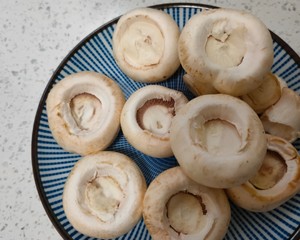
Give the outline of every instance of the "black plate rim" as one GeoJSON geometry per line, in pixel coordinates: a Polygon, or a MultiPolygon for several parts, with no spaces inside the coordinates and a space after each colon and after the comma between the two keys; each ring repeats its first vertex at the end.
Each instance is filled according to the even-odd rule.
{"type": "MultiPolygon", "coordinates": [[[[40,199],[48,217],[51,221],[53,225],[62,238],[68,240],[72,240],[72,239],[64,228],[60,223],[53,211],[48,201],[44,190],[42,184],[40,174],[38,167],[37,148],[38,129],[39,127],[40,117],[48,94],[58,74],[63,68],[67,62],[79,49],[95,35],[102,31],[105,28],[116,23],[121,16],[119,16],[107,22],[102,25],[89,34],[78,43],[67,55],[60,63],[57,68],[52,75],[46,86],[40,99],[34,120],[32,132],[31,150],[32,166],[34,179],[37,191],[40,199]]],[[[171,7],[196,8],[209,8],[207,9],[220,8],[216,6],[198,3],[166,3],[149,6],[146,7],[161,9],[171,7]]],[[[283,40],[280,37],[270,30],[272,38],[281,45],[296,63],[300,68],[300,58],[298,54],[283,40]]],[[[288,239],[291,240],[296,240],[300,239],[300,224],[288,239]]]]}

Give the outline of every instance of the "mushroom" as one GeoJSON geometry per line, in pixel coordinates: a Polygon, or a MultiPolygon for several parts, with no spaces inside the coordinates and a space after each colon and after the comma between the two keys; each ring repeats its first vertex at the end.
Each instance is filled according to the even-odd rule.
{"type": "Polygon", "coordinates": [[[139,89],[131,95],[125,104],[121,114],[121,125],[124,136],[132,146],[147,155],[160,158],[174,156],[170,146],[169,136],[171,121],[179,109],[188,102],[187,98],[181,92],[158,85],[149,85],[139,89]]]}
{"type": "Polygon", "coordinates": [[[208,82],[204,83],[200,81],[199,81],[192,76],[188,74],[185,74],[183,77],[183,81],[189,90],[196,96],[198,96],[208,94],[213,94],[218,93],[216,89],[212,86],[212,84],[208,82]]]}
{"type": "Polygon", "coordinates": [[[158,82],[166,80],[177,70],[180,65],[177,49],[177,44],[180,33],[178,25],[170,15],[161,10],[149,8],[138,8],[123,15],[119,20],[115,29],[113,37],[113,52],[116,62],[123,72],[132,79],[136,81],[150,83],[158,82]]]}
{"type": "Polygon", "coordinates": [[[68,177],[64,187],[63,196],[63,208],[68,219],[74,228],[78,231],[91,237],[100,238],[114,238],[122,235],[128,232],[135,226],[142,216],[142,204],[146,188],[145,180],[143,175],[135,162],[125,155],[120,153],[108,151],[102,151],[96,154],[85,156],[77,162],[68,177]]]}
{"type": "Polygon", "coordinates": [[[67,151],[77,153],[81,155],[88,155],[104,149],[111,144],[117,135],[120,128],[120,116],[122,108],[125,102],[125,98],[119,86],[111,79],[100,73],[92,72],[81,72],[79,73],[71,74],[60,81],[51,89],[46,100],[46,104],[49,126],[55,139],[61,147],[67,151]]]}
{"type": "Polygon", "coordinates": [[[281,97],[277,102],[266,110],[261,117],[262,122],[266,132],[283,138],[291,142],[295,141],[300,135],[300,97],[298,93],[287,87],[283,87],[281,97]]]}
{"type": "Polygon", "coordinates": [[[176,158],[179,164],[187,175],[195,181],[206,186],[218,188],[227,188],[240,185],[255,175],[261,165],[266,152],[266,138],[262,124],[258,116],[251,108],[248,104],[238,98],[223,94],[210,94],[197,97],[192,100],[179,110],[173,119],[170,130],[170,137],[171,147],[176,158]]]}
{"type": "Polygon", "coordinates": [[[260,86],[263,81],[263,76],[267,74],[270,70],[273,62],[273,43],[271,35],[266,26],[256,17],[246,12],[230,9],[211,9],[194,15],[186,24],[181,32],[178,44],[179,56],[181,64],[187,73],[199,81],[205,83],[210,83],[218,92],[236,96],[244,95],[260,86]]]}
{"type": "Polygon", "coordinates": [[[151,236],[154,240],[169,239],[184,239],[195,240],[202,239],[211,240],[223,239],[227,231],[229,225],[231,212],[229,203],[225,193],[222,189],[215,189],[204,186],[195,182],[186,176],[180,167],[173,167],[161,173],[152,181],[147,190],[144,199],[143,216],[145,224],[151,236]]]}
{"type": "Polygon", "coordinates": [[[277,75],[273,74],[271,72],[264,76],[264,80],[262,84],[257,88],[245,95],[241,96],[241,99],[248,103],[258,114],[262,113],[269,107],[274,104],[280,99],[281,95],[282,84],[281,81],[277,75]]]}
{"type": "Polygon", "coordinates": [[[245,183],[240,186],[232,188],[226,190],[228,197],[238,206],[247,210],[257,212],[265,212],[276,208],[294,196],[300,189],[300,157],[296,149],[286,140],[276,136],[267,135],[268,148],[262,166],[255,176],[245,183]]]}

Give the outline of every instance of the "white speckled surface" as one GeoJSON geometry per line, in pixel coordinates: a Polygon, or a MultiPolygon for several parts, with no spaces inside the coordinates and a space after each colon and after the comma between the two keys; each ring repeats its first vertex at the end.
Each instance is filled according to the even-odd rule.
{"type": "MultiPolygon", "coordinates": [[[[21,239],[61,239],[48,218],[41,204],[34,182],[31,164],[31,135],[36,110],[42,93],[53,72],[67,53],[85,36],[104,23],[135,7],[152,5],[168,1],[138,0],[127,1],[115,0],[110,1],[82,0],[65,1],[55,0],[30,0],[24,1],[10,0],[0,0],[1,13],[0,18],[0,100],[1,113],[0,118],[0,155],[0,239],[10,240],[21,239]]],[[[208,0],[206,1],[185,1],[235,8],[244,9],[251,12],[263,20],[266,25],[290,45],[300,55],[300,0],[242,0],[238,1],[220,0],[208,0]]]]}

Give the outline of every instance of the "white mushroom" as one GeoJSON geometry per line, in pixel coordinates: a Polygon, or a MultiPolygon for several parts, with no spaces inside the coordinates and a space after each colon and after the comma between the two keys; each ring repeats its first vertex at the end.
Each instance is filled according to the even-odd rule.
{"type": "Polygon", "coordinates": [[[296,149],[287,141],[279,137],[268,135],[268,150],[262,166],[256,175],[244,184],[240,186],[232,188],[226,190],[228,196],[235,204],[249,211],[262,212],[271,210],[279,206],[294,196],[300,189],[300,157],[296,149]]]}
{"type": "Polygon", "coordinates": [[[264,24],[254,16],[248,13],[242,11],[227,9],[213,9],[196,14],[187,22],[182,31],[178,42],[179,56],[181,64],[187,73],[199,81],[206,83],[209,82],[218,92],[238,96],[244,95],[258,87],[263,81],[262,77],[270,71],[273,61],[273,44],[270,32],[264,24]]]}
{"type": "Polygon", "coordinates": [[[262,84],[257,88],[245,95],[241,96],[241,99],[248,103],[255,111],[259,114],[263,112],[269,107],[274,104],[280,99],[281,95],[282,83],[280,79],[277,75],[270,73],[268,73],[268,74],[264,76],[264,80],[262,84]]]}
{"type": "Polygon", "coordinates": [[[146,188],[145,180],[137,165],[128,156],[116,152],[102,151],[96,154],[85,156],[76,163],[69,175],[64,188],[63,197],[63,208],[68,219],[74,228],[80,232],[91,237],[100,238],[114,238],[125,234],[135,226],[142,216],[142,204],[146,188]]]}
{"type": "Polygon", "coordinates": [[[46,104],[49,126],[55,139],[61,147],[68,151],[77,153],[83,155],[91,154],[104,149],[112,143],[118,133],[120,126],[120,114],[125,101],[125,98],[119,86],[111,79],[100,73],[90,72],[81,72],[67,76],[56,84],[50,91],[47,98],[46,104]]]}
{"type": "Polygon", "coordinates": [[[177,49],[177,44],[180,33],[179,28],[173,18],[168,14],[161,10],[149,8],[138,8],[123,15],[119,20],[115,29],[113,37],[113,53],[117,63],[123,72],[135,81],[151,83],[158,82],[166,80],[177,70],[180,65],[177,49]]]}
{"type": "Polygon", "coordinates": [[[171,147],[176,158],[179,164],[187,175],[195,181],[206,186],[218,188],[226,188],[240,185],[255,175],[261,165],[266,152],[266,139],[261,121],[257,115],[248,104],[241,100],[232,96],[223,94],[213,94],[196,97],[179,110],[173,120],[171,126],[170,137],[171,147]]]}
{"type": "Polygon", "coordinates": [[[282,94],[280,99],[273,105],[266,110],[261,117],[262,122],[266,132],[283,138],[291,142],[295,141],[300,135],[300,97],[297,92],[296,92],[291,89],[284,87],[282,90],[282,94]]]}
{"type": "Polygon", "coordinates": [[[227,231],[230,220],[230,207],[225,192],[221,189],[215,189],[206,187],[195,182],[186,176],[180,167],[174,167],[163,172],[154,179],[149,186],[146,192],[144,200],[143,215],[146,226],[150,233],[151,237],[155,240],[170,239],[174,240],[178,239],[187,240],[197,240],[201,239],[212,240],[223,239],[227,231]]]}
{"type": "Polygon", "coordinates": [[[121,118],[121,126],[124,135],[130,144],[137,149],[145,154],[155,157],[169,157],[173,155],[170,145],[169,138],[170,127],[172,119],[179,109],[188,102],[187,98],[181,92],[158,85],[148,85],[148,86],[141,88],[132,94],[126,102],[122,111],[121,118]]]}
{"type": "Polygon", "coordinates": [[[186,74],[183,76],[183,80],[188,89],[196,96],[198,96],[208,94],[214,94],[219,92],[214,88],[210,82],[206,82],[204,83],[198,80],[192,76],[188,74],[186,74]]]}

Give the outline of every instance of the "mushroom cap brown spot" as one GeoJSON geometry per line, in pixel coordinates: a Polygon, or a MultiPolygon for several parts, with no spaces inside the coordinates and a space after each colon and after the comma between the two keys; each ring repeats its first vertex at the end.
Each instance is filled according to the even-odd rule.
{"type": "Polygon", "coordinates": [[[146,189],[146,183],[143,175],[135,162],[125,155],[120,153],[108,151],[102,151],[96,154],[86,156],[81,159],[75,164],[68,177],[64,187],[63,198],[63,208],[68,219],[74,228],[78,231],[88,236],[98,238],[114,238],[123,235],[132,229],[140,219],[142,215],[142,203],[146,189]]]}
{"type": "Polygon", "coordinates": [[[179,109],[189,101],[181,92],[158,85],[148,85],[148,86],[141,88],[133,93],[126,102],[122,111],[121,118],[121,125],[123,133],[128,142],[134,147],[145,154],[155,157],[169,157],[173,155],[170,145],[169,139],[171,122],[174,116],[179,109]]]}
{"type": "Polygon", "coordinates": [[[246,103],[239,99],[225,94],[213,94],[196,97],[179,110],[172,121],[170,136],[172,150],[179,164],[187,175],[195,181],[206,186],[220,188],[226,188],[239,185],[253,177],[261,166],[266,152],[266,139],[261,121],[255,112],[246,103]]]}
{"type": "Polygon", "coordinates": [[[136,81],[151,83],[164,81],[168,78],[177,70],[180,65],[177,49],[177,44],[180,33],[178,25],[170,15],[161,10],[150,8],[139,8],[128,12],[120,18],[115,29],[113,37],[113,52],[116,62],[123,72],[132,79],[136,81]]]}
{"type": "Polygon", "coordinates": [[[261,168],[254,178],[239,186],[227,189],[226,190],[227,195],[232,201],[234,203],[240,207],[250,211],[259,212],[264,212],[269,211],[279,206],[287,201],[295,195],[300,189],[300,157],[296,148],[285,139],[275,136],[267,134],[268,152],[265,157],[264,162],[261,168]]]}
{"type": "Polygon", "coordinates": [[[69,75],[54,85],[47,96],[46,104],[49,126],[54,137],[58,144],[67,151],[77,153],[81,155],[88,155],[103,150],[112,143],[120,129],[120,117],[122,108],[125,102],[125,99],[122,91],[116,82],[100,73],[86,71],[69,75]]]}
{"type": "Polygon", "coordinates": [[[239,96],[244,95],[258,87],[263,81],[263,76],[269,72],[273,63],[273,44],[271,35],[268,29],[261,21],[251,14],[241,11],[230,9],[212,9],[207,11],[203,11],[191,17],[184,27],[180,35],[178,46],[179,57],[181,64],[187,73],[197,80],[208,83],[219,92],[235,96],[239,96]]]}

